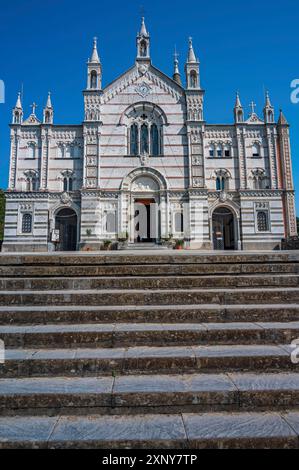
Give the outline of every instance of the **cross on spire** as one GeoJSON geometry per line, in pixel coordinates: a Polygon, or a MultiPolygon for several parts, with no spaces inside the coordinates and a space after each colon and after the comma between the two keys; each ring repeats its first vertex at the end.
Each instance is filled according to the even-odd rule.
{"type": "Polygon", "coordinates": [[[251,113],[254,114],[255,114],[255,109],[257,105],[253,102],[255,101],[252,101],[250,104],[251,109],[251,113]]]}
{"type": "Polygon", "coordinates": [[[177,52],[176,46],[175,44],[174,52],[173,57],[174,55],[174,60],[177,61],[178,61],[179,55],[177,52]]]}
{"type": "Polygon", "coordinates": [[[32,114],[35,115],[36,109],[38,106],[34,101],[31,106],[30,104],[30,106],[32,109],[32,114]]]}

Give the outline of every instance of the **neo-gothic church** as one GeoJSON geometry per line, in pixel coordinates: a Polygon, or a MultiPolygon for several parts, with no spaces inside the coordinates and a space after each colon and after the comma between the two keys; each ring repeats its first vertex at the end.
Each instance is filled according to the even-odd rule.
{"type": "Polygon", "coordinates": [[[150,48],[150,36],[143,20],[137,39],[137,54],[133,66],[107,86],[102,87],[102,67],[95,39],[91,57],[87,64],[87,85],[83,93],[84,103],[84,119],[81,125],[54,125],[54,113],[50,93],[41,120],[37,117],[35,103],[29,117],[24,119],[20,94],[14,109],[11,130],[9,188],[6,194],[7,200],[3,251],[38,251],[100,249],[105,240],[128,239],[128,246],[139,243],[160,244],[169,238],[184,239],[187,248],[210,250],[217,249],[258,250],[278,248],[283,237],[296,235],[294,196],[288,123],[281,111],[276,123],[274,109],[267,93],[262,119],[256,112],[254,102],[248,119],[245,115],[238,93],[234,105],[234,124],[208,124],[204,117],[204,91],[201,86],[200,63],[194,51],[191,38],[185,66],[185,81],[181,76],[177,56],[175,56],[173,77],[167,76],[152,64],[150,48]],[[138,221],[139,206],[144,206],[146,216],[138,221]]]}

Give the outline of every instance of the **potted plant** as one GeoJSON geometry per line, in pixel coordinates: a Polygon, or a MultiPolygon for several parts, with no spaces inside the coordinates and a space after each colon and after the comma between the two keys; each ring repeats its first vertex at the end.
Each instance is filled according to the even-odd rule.
{"type": "MultiPolygon", "coordinates": [[[[83,243],[85,244],[82,246],[82,251],[91,251],[91,247],[90,246],[87,241],[87,243],[83,243]]],[[[92,236],[92,230],[90,229],[86,229],[86,237],[88,237],[88,238],[92,236]]]]}
{"type": "Polygon", "coordinates": [[[111,249],[112,241],[110,240],[104,240],[103,245],[104,250],[107,251],[111,249]]]}
{"type": "Polygon", "coordinates": [[[182,239],[179,239],[175,240],[175,242],[174,249],[181,250],[184,248],[184,240],[182,239]]]}
{"type": "Polygon", "coordinates": [[[118,236],[118,246],[121,250],[122,249],[126,248],[128,244],[128,240],[129,236],[127,231],[125,232],[121,232],[118,236]]]}
{"type": "Polygon", "coordinates": [[[173,235],[170,233],[169,235],[161,238],[162,244],[163,246],[167,246],[169,248],[173,248],[175,243],[174,238],[173,240],[173,235]]]}

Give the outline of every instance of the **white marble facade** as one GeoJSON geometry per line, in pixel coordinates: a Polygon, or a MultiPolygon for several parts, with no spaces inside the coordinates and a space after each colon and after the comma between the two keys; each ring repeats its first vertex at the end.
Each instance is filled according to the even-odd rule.
{"type": "Polygon", "coordinates": [[[20,95],[13,111],[13,122],[11,126],[11,144],[9,188],[6,194],[7,202],[3,251],[52,251],[57,240],[56,249],[99,249],[104,240],[117,240],[127,234],[131,243],[138,243],[135,215],[137,203],[154,204],[155,231],[154,242],[159,243],[170,236],[184,240],[189,248],[210,250],[215,248],[258,250],[278,248],[283,237],[296,235],[293,183],[291,165],[289,126],[281,111],[276,123],[274,109],[267,94],[262,119],[256,113],[254,103],[247,119],[238,94],[235,103],[233,124],[210,124],[204,121],[204,91],[201,87],[200,66],[190,39],[185,70],[185,85],[183,85],[176,56],[173,77],[168,77],[152,64],[150,52],[150,37],[143,21],[137,39],[137,56],[133,66],[106,87],[102,87],[102,68],[95,39],[91,58],[87,65],[87,85],[84,93],[84,120],[82,125],[55,125],[51,96],[49,95],[41,122],[37,117],[34,103],[31,115],[25,120],[20,95]],[[61,236],[72,238],[70,243],[61,244],[61,236]],[[67,229],[68,217],[73,225],[72,233],[67,229]],[[61,217],[65,217],[62,233],[61,217]]]}

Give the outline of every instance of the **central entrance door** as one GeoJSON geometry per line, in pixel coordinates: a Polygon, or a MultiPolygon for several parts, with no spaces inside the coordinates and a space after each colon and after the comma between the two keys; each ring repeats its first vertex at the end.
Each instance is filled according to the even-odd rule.
{"type": "Polygon", "coordinates": [[[134,200],[134,213],[135,217],[134,224],[134,239],[135,243],[145,243],[156,242],[156,234],[155,199],[151,198],[146,199],[140,198],[134,200]]]}
{"type": "Polygon", "coordinates": [[[59,242],[57,247],[58,251],[76,251],[77,247],[77,216],[74,210],[70,208],[64,208],[59,211],[56,216],[55,221],[55,229],[59,229],[59,242]]]}
{"type": "Polygon", "coordinates": [[[235,238],[234,234],[235,232],[234,221],[234,217],[232,213],[228,208],[220,207],[214,211],[212,218],[213,232],[213,244],[215,250],[235,250],[235,238]]]}

